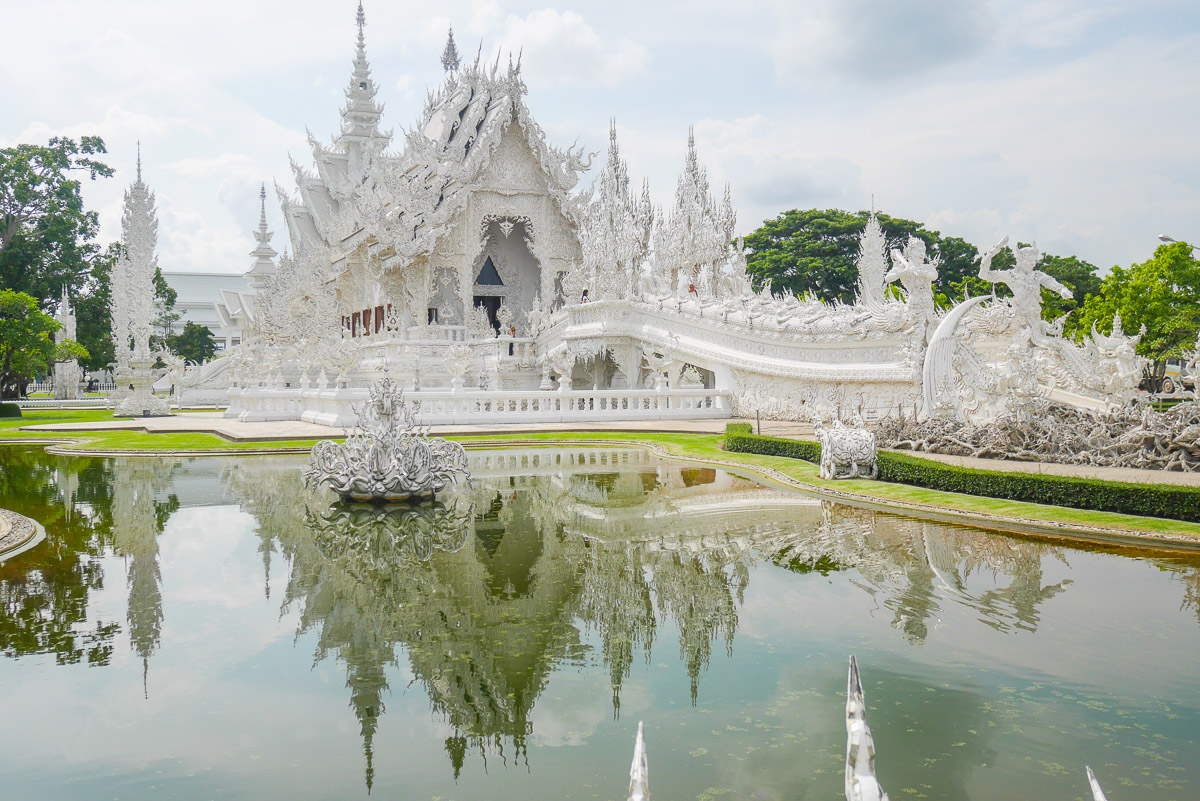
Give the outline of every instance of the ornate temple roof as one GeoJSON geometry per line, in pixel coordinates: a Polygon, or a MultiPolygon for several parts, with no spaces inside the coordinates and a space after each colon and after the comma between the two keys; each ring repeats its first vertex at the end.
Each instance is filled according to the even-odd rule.
{"type": "Polygon", "coordinates": [[[521,78],[519,57],[502,69],[499,56],[486,64],[478,53],[472,63],[462,64],[451,34],[441,58],[446,74],[442,85],[428,94],[424,109],[413,127],[405,132],[402,152],[387,152],[393,136],[379,127],[383,107],[378,103],[365,48],[365,16],[359,4],[356,53],[342,117],[341,132],[326,146],[309,135],[316,171],[305,170],[293,160],[298,199],[280,188],[280,199],[295,249],[324,245],[335,259],[370,237],[395,253],[387,255],[388,266],[401,266],[430,251],[457,219],[471,193],[478,190],[506,131],[515,123],[541,171],[545,191],[556,199],[564,214],[574,215],[570,193],[590,163],[584,163],[582,148],[557,149],[547,143],[541,127],[533,120],[522,98],[527,90],[521,78]]]}

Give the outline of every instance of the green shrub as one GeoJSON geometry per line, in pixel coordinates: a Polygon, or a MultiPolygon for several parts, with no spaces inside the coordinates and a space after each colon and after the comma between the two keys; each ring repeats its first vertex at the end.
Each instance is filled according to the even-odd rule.
{"type": "MultiPolygon", "coordinates": [[[[879,480],[950,492],[1017,501],[1099,511],[1200,522],[1200,487],[1159,484],[1138,484],[1074,477],[969,468],[947,464],[904,453],[880,451],[877,456],[879,480]]],[[[727,451],[786,457],[817,463],[820,459],[820,443],[746,434],[727,434],[724,445],[727,451]]]]}
{"type": "Polygon", "coordinates": [[[725,432],[726,437],[739,434],[753,434],[753,427],[751,423],[737,422],[735,423],[729,423],[726,425],[725,432]]]}
{"type": "Polygon", "coordinates": [[[0,418],[22,417],[22,413],[18,404],[14,403],[0,403],[0,418]]]}
{"type": "Polygon", "coordinates": [[[799,459],[819,464],[821,450],[820,443],[757,435],[747,433],[741,434],[726,435],[724,442],[726,451],[759,454],[799,459]]]}

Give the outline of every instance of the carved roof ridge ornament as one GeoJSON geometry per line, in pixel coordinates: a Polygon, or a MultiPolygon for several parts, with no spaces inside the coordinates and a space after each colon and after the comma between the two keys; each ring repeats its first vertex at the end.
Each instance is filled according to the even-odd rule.
{"type": "Polygon", "coordinates": [[[461,59],[454,39],[452,26],[449,26],[448,33],[447,42],[441,57],[441,61],[444,71],[449,72],[457,71],[460,67],[461,63],[461,59]]]}

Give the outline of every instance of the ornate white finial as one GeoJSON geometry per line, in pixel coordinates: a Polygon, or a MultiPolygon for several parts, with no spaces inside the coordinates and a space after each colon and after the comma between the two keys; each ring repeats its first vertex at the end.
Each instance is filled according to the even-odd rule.
{"type": "Polygon", "coordinates": [[[357,9],[356,20],[359,32],[359,41],[361,44],[364,40],[365,16],[363,5],[361,0],[360,1],[357,9]]]}
{"type": "Polygon", "coordinates": [[[139,184],[142,180],[142,168],[141,164],[140,143],[140,139],[137,142],[137,181],[139,184]]]}
{"type": "Polygon", "coordinates": [[[645,743],[643,722],[639,720],[635,744],[634,754],[630,772],[629,801],[645,801],[649,798],[648,775],[648,768],[645,743]]]}
{"type": "Polygon", "coordinates": [[[452,25],[449,29],[446,45],[441,57],[441,62],[445,71],[448,72],[457,71],[461,65],[461,60],[453,35],[452,25]]]}
{"type": "Polygon", "coordinates": [[[265,211],[266,190],[264,181],[260,190],[260,218],[258,229],[252,232],[257,244],[250,254],[256,259],[246,274],[250,281],[251,286],[257,291],[263,290],[267,279],[276,274],[277,268],[275,260],[278,254],[269,244],[273,234],[269,229],[265,211]]]}
{"type": "Polygon", "coordinates": [[[887,795],[883,791],[875,775],[875,750],[872,736],[865,719],[865,701],[859,671],[855,657],[851,655],[847,691],[846,719],[847,741],[845,775],[845,794],[847,799],[860,799],[864,801],[887,801],[887,795]]]}

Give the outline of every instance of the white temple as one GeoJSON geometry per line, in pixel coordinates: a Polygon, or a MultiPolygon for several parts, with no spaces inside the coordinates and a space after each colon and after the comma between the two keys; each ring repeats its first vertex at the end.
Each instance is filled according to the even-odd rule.
{"type": "Polygon", "coordinates": [[[405,388],[422,424],[748,416],[812,420],[840,416],[874,420],[900,412],[986,418],[1031,393],[1094,409],[1125,401],[1135,389],[1142,364],[1121,332],[1074,345],[1040,319],[1041,274],[1032,269],[1037,254],[1019,251],[1015,270],[984,276],[1014,288],[1013,301],[973,299],[948,312],[935,307],[931,285],[938,275],[919,240],[890,244],[873,218],[861,240],[859,301],[834,305],[751,288],[728,188],[715,198],[690,135],[673,203],[665,213],[632,185],[612,128],[606,163],[590,190],[577,187],[593,156],[550,144],[527,106],[519,60],[461,63],[451,38],[443,55],[444,82],[430,93],[420,117],[398,142],[381,125],[382,109],[366,55],[363,10],[359,5],[357,46],[339,132],[326,144],[311,136],[313,168],[293,164],[295,190],[277,187],[292,251],[275,262],[263,216],[252,271],[260,290],[244,308],[248,341],[200,374],[185,374],[180,385],[228,391],[229,415],[246,420],[298,419],[334,425],[350,424],[369,384],[386,372],[405,388]],[[885,290],[898,280],[903,301],[885,290]]]}

